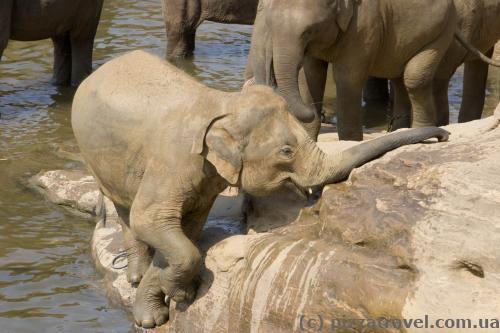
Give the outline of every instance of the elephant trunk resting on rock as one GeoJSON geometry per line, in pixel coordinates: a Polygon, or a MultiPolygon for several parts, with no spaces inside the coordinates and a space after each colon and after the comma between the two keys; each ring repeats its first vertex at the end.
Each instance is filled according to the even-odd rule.
{"type": "Polygon", "coordinates": [[[35,0],[31,1],[23,0],[0,0],[0,60],[9,40],[30,41],[51,38],[54,46],[53,82],[58,85],[77,85],[87,76],[91,73],[92,63],[93,43],[100,17],[103,0],[84,1],[80,0],[69,1],[59,0],[35,0]]]}
{"type": "Polygon", "coordinates": [[[82,83],[75,96],[72,112],[72,125],[77,140],[88,166],[98,181],[102,190],[115,204],[123,223],[124,236],[129,257],[128,280],[139,284],[134,310],[135,319],[139,325],[150,327],[164,323],[168,318],[168,308],[164,301],[166,295],[177,302],[193,299],[196,288],[193,282],[201,267],[201,255],[195,244],[216,196],[228,186],[235,186],[253,195],[266,195],[281,188],[288,188],[299,193],[307,193],[309,189],[346,179],[352,169],[402,145],[416,143],[436,136],[440,141],[447,140],[448,132],[438,128],[425,128],[395,133],[357,146],[337,155],[326,156],[310,138],[299,122],[289,113],[286,101],[268,87],[255,85],[234,94],[207,88],[170,64],[144,52],[136,51],[108,62],[82,83]],[[153,261],[149,256],[153,249],[155,253],[153,261]]]}

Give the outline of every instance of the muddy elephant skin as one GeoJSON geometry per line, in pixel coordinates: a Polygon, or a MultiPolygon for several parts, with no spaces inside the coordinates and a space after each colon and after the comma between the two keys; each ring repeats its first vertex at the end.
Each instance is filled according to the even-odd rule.
{"type": "Polygon", "coordinates": [[[80,0],[69,1],[61,0],[1,0],[0,5],[0,59],[9,39],[21,41],[31,41],[51,38],[54,45],[53,83],[57,85],[71,85],[76,86],[91,73],[92,63],[93,43],[100,17],[103,0],[90,0],[86,1],[80,0]]]}
{"type": "Polygon", "coordinates": [[[167,35],[167,56],[170,58],[183,58],[191,56],[195,48],[195,37],[198,26],[205,20],[221,23],[241,24],[250,25],[254,23],[258,0],[162,0],[164,18],[167,35]]]}
{"type": "Polygon", "coordinates": [[[167,62],[141,51],[135,51],[111,61],[101,67],[81,84],[75,96],[72,111],[72,125],[76,139],[89,168],[97,179],[101,189],[116,205],[123,227],[129,262],[127,275],[130,283],[139,283],[133,314],[139,326],[150,327],[164,323],[168,317],[168,308],[164,301],[166,295],[177,303],[194,299],[196,288],[195,278],[200,269],[201,255],[195,244],[217,195],[230,185],[256,196],[265,195],[281,189],[287,189],[304,194],[325,184],[338,182],[347,178],[352,169],[402,145],[409,144],[436,137],[440,140],[446,140],[448,133],[440,128],[425,128],[394,133],[349,149],[337,155],[325,155],[289,111],[286,101],[269,87],[256,85],[235,93],[228,93],[208,88],[167,62]]]}

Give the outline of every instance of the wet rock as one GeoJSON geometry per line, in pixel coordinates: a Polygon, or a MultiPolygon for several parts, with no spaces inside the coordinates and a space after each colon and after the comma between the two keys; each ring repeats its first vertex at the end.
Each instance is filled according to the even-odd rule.
{"type": "MultiPolygon", "coordinates": [[[[449,126],[452,135],[449,143],[412,145],[398,149],[354,171],[348,181],[326,187],[320,200],[315,204],[299,210],[298,216],[288,223],[267,232],[240,235],[205,233],[201,246],[206,254],[201,275],[202,282],[195,301],[191,305],[171,303],[171,321],[154,332],[300,332],[304,331],[365,332],[436,332],[431,328],[393,328],[401,317],[408,320],[427,319],[432,326],[437,318],[462,318],[476,325],[481,318],[496,318],[500,312],[500,193],[500,107],[496,116],[470,123],[449,126]],[[361,327],[361,320],[368,325],[368,319],[375,319],[370,327],[361,327]],[[392,322],[376,321],[380,317],[389,318],[392,322]],[[355,319],[359,321],[344,321],[340,319],[355,319]]],[[[471,328],[438,330],[445,332],[476,332],[471,328]]],[[[94,244],[93,251],[97,253],[102,249],[94,244]]],[[[494,328],[479,332],[498,332],[494,328]]],[[[114,237],[103,232],[108,241],[114,237]]],[[[331,153],[334,145],[324,148],[331,153]]],[[[265,222],[266,214],[260,214],[260,218],[265,222]]]]}
{"type": "Polygon", "coordinates": [[[41,172],[30,179],[29,182],[30,186],[45,196],[50,201],[54,203],[68,208],[73,212],[87,216],[95,216],[97,212],[96,209],[98,205],[100,192],[97,184],[94,178],[87,172],[79,170],[55,170],[53,171],[41,172]]]}

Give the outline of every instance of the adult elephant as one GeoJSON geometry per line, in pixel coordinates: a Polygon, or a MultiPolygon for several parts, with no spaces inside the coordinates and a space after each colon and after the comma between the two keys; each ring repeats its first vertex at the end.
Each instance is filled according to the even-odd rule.
{"type": "Polygon", "coordinates": [[[89,1],[79,0],[72,1],[62,0],[0,0],[0,60],[9,39],[23,41],[31,41],[52,38],[54,48],[53,83],[57,85],[77,85],[92,72],[92,58],[94,38],[100,18],[103,0],[93,0],[89,1]]]}
{"type": "Polygon", "coordinates": [[[395,107],[402,107],[406,99],[411,103],[414,127],[424,127],[436,124],[436,114],[432,86],[435,71],[453,39],[456,30],[457,14],[452,0],[435,1],[431,0],[377,0],[367,1],[345,0],[261,0],[251,45],[257,49],[251,52],[256,83],[270,84],[274,76],[279,91],[287,100],[294,115],[303,122],[310,135],[315,137],[319,129],[317,110],[302,103],[297,82],[299,68],[303,65],[315,101],[321,101],[328,62],[334,62],[333,72],[337,87],[338,108],[337,112],[339,137],[343,140],[362,140],[361,96],[363,85],[369,76],[393,79],[396,83],[395,107]],[[254,34],[263,34],[264,38],[254,34]]]}
{"type": "Polygon", "coordinates": [[[195,48],[195,39],[196,31],[200,24],[206,20],[214,22],[250,25],[254,23],[258,0],[162,0],[163,8],[163,12],[167,35],[167,56],[171,58],[184,58],[192,55],[195,48]]]}
{"type": "Polygon", "coordinates": [[[165,295],[176,302],[192,300],[196,292],[195,278],[201,267],[201,254],[195,245],[216,196],[228,186],[235,186],[252,195],[266,195],[280,189],[287,188],[300,194],[307,194],[309,189],[345,180],[353,169],[395,148],[435,137],[442,141],[447,140],[448,132],[439,128],[414,129],[391,134],[359,145],[336,155],[326,155],[307,134],[299,122],[290,114],[286,101],[267,86],[251,86],[240,92],[228,93],[208,88],[172,65],[141,51],[136,51],[111,61],[101,67],[82,83],[75,96],[72,111],[72,126],[83,155],[104,193],[114,202],[122,221],[127,250],[129,255],[128,277],[130,282],[140,282],[134,306],[134,314],[137,324],[147,328],[160,325],[168,319],[168,306],[165,302],[165,295]],[[155,249],[155,255],[152,262],[148,249],[155,249]]]}
{"type": "MultiPolygon", "coordinates": [[[[465,63],[462,101],[459,113],[458,122],[466,122],[480,118],[484,107],[486,86],[489,66],[475,54],[466,49],[458,41],[454,41],[446,53],[436,73],[434,84],[436,97],[437,115],[437,125],[445,125],[449,123],[448,87],[451,78],[461,64],[465,63]]],[[[454,0],[459,18],[458,27],[465,39],[488,56],[492,55],[496,43],[500,38],[500,0],[454,0]]]]}

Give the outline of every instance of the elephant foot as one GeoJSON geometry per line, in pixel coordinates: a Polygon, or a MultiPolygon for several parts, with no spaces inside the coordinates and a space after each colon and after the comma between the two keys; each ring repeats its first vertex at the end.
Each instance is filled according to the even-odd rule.
{"type": "Polygon", "coordinates": [[[158,284],[158,277],[159,269],[151,267],[144,277],[138,288],[134,305],[133,310],[136,325],[145,328],[153,328],[156,326],[160,326],[167,322],[169,318],[169,301],[165,304],[165,296],[158,284]]]}
{"type": "Polygon", "coordinates": [[[197,289],[199,285],[199,279],[195,278],[194,280],[187,284],[183,284],[171,281],[165,278],[165,271],[161,272],[159,277],[161,289],[165,295],[169,296],[171,300],[175,301],[177,303],[186,302],[191,303],[195,298],[197,289]]]}
{"type": "Polygon", "coordinates": [[[147,270],[150,264],[150,260],[147,260],[147,258],[142,258],[138,256],[129,255],[128,257],[127,276],[127,280],[130,284],[134,285],[138,285],[141,281],[147,270]]]}

